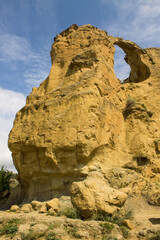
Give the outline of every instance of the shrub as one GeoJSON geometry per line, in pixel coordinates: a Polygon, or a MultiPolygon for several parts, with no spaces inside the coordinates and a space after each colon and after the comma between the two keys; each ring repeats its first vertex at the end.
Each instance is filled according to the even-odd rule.
{"type": "Polygon", "coordinates": [[[71,208],[67,207],[68,208],[60,209],[58,212],[58,216],[64,215],[65,216],[68,218],[70,218],[74,219],[81,218],[78,212],[75,208],[71,208]]]}
{"type": "Polygon", "coordinates": [[[56,228],[60,227],[60,224],[56,222],[55,223],[51,223],[48,228],[48,230],[52,230],[56,228]]]}
{"type": "Polygon", "coordinates": [[[128,97],[126,101],[126,109],[130,109],[131,107],[135,105],[136,101],[134,98],[130,97],[128,97]]]}
{"type": "Polygon", "coordinates": [[[74,226],[68,226],[67,225],[66,230],[68,233],[70,235],[75,238],[81,238],[81,237],[78,233],[78,228],[74,226]]]}
{"type": "Polygon", "coordinates": [[[130,234],[129,235],[129,230],[125,227],[124,226],[120,226],[120,228],[124,238],[128,238],[130,234]]]}
{"type": "Polygon", "coordinates": [[[155,231],[152,236],[147,239],[149,240],[160,240],[160,230],[156,231],[155,231]]]}
{"type": "Polygon", "coordinates": [[[124,216],[121,215],[117,213],[115,214],[114,214],[112,218],[112,222],[118,225],[118,226],[122,226],[124,221],[124,216]]]}
{"type": "Polygon", "coordinates": [[[155,139],[154,142],[156,144],[160,143],[160,139],[155,139]]]}
{"type": "Polygon", "coordinates": [[[6,235],[4,234],[10,235],[10,236],[12,239],[18,230],[18,227],[16,223],[14,223],[8,222],[10,223],[3,224],[1,228],[0,229],[0,235],[6,235]]]}
{"type": "Polygon", "coordinates": [[[106,221],[110,222],[111,216],[108,215],[104,215],[97,213],[95,214],[94,214],[92,218],[91,219],[91,220],[102,221],[106,221]]]}
{"type": "Polygon", "coordinates": [[[127,209],[129,210],[126,210],[124,215],[124,219],[131,219],[129,220],[133,219],[133,210],[131,209],[127,209]]]}
{"type": "Polygon", "coordinates": [[[16,224],[16,225],[20,224],[21,220],[17,218],[14,218],[8,221],[8,223],[12,224],[16,224]]]}
{"type": "Polygon", "coordinates": [[[28,232],[24,233],[21,234],[21,240],[36,240],[45,235],[45,232],[39,232],[41,233],[37,232],[36,232],[30,229],[28,232]]]}
{"type": "Polygon", "coordinates": [[[10,190],[10,180],[12,173],[5,169],[3,165],[0,170],[0,193],[6,190],[10,190]]]}
{"type": "Polygon", "coordinates": [[[113,236],[110,236],[104,239],[102,240],[119,240],[117,238],[113,236]]]}
{"type": "Polygon", "coordinates": [[[60,240],[55,236],[57,235],[53,232],[49,232],[46,237],[46,240],[60,240]]]}
{"type": "Polygon", "coordinates": [[[105,223],[100,223],[100,225],[103,229],[104,234],[105,233],[109,233],[107,234],[111,233],[114,227],[114,225],[113,224],[108,222],[103,222],[105,223]]]}

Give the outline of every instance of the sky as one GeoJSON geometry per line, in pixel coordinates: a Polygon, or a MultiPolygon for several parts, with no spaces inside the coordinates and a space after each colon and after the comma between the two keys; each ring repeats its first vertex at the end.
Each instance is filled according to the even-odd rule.
{"type": "MultiPolygon", "coordinates": [[[[73,24],[81,25],[90,24],[107,31],[109,35],[121,37],[127,40],[131,40],[143,48],[154,47],[160,47],[160,0],[0,0],[0,92],[0,168],[3,164],[7,169],[15,171],[12,161],[11,154],[7,147],[8,135],[13,125],[15,115],[25,104],[26,96],[29,95],[33,87],[37,87],[49,74],[51,65],[50,54],[51,45],[55,36],[73,24]]],[[[124,61],[124,52],[116,45],[115,60],[115,72],[118,78],[123,80],[129,76],[130,68],[124,61]]]]}

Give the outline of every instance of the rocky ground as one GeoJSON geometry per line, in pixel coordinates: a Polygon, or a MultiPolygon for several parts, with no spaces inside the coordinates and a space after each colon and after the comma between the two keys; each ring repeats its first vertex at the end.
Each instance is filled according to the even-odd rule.
{"type": "Polygon", "coordinates": [[[11,205],[17,204],[20,206],[12,206],[9,211],[1,212],[1,239],[21,239],[25,240],[38,239],[93,239],[102,240],[131,239],[156,240],[160,239],[160,120],[159,113],[160,91],[160,48],[141,49],[137,44],[121,38],[109,36],[106,32],[89,25],[80,26],[74,25],[56,36],[50,52],[52,65],[49,76],[42,82],[38,88],[33,88],[32,93],[27,97],[26,104],[16,115],[13,128],[10,133],[8,142],[18,174],[19,186],[10,196],[4,207],[9,209],[11,205]],[[118,45],[125,53],[125,60],[130,65],[131,71],[129,77],[121,83],[114,73],[114,57],[115,49],[114,45],[118,45]],[[62,200],[60,196],[70,196],[68,200],[62,200]],[[39,202],[33,200],[43,201],[43,203],[39,202]]]}
{"type": "Polygon", "coordinates": [[[95,216],[91,219],[82,220],[74,208],[67,203],[69,203],[68,198],[60,202],[57,198],[43,203],[37,201],[33,201],[29,204],[25,204],[20,207],[16,206],[17,205],[12,206],[10,210],[0,212],[0,239],[5,240],[13,239],[14,240],[32,240],[36,239],[45,240],[60,240],[79,239],[86,240],[84,239],[107,240],[118,240],[129,239],[134,240],[138,239],[147,240],[156,240],[160,239],[160,220],[159,207],[149,205],[144,201],[142,197],[137,198],[134,197],[129,199],[124,208],[112,216],[104,216],[95,214],[95,216]]]}

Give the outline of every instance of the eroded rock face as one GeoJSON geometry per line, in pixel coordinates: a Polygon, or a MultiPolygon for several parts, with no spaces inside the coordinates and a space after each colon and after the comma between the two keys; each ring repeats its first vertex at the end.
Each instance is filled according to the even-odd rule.
{"type": "Polygon", "coordinates": [[[36,195],[42,196],[43,192],[47,193],[51,195],[57,192],[69,191],[68,185],[84,175],[80,170],[88,163],[99,147],[109,144],[112,139],[118,139],[121,134],[123,119],[122,113],[118,107],[120,100],[116,93],[120,90],[120,84],[113,71],[114,46],[106,35],[106,33],[91,26],[86,26],[78,28],[74,24],[71,28],[57,36],[51,50],[52,67],[48,78],[41,84],[39,88],[34,88],[30,96],[28,96],[26,105],[17,115],[14,123],[14,127],[11,132],[9,140],[9,146],[13,154],[13,160],[22,180],[29,189],[30,196],[36,195]]]}
{"type": "MultiPolygon", "coordinates": [[[[17,114],[9,138],[9,147],[12,152],[13,160],[19,175],[21,187],[19,194],[19,201],[45,200],[64,195],[70,195],[71,186],[72,201],[75,205],[78,200],[74,198],[76,189],[80,192],[87,191],[84,186],[88,178],[91,185],[91,171],[100,172],[105,178],[100,180],[108,191],[123,196],[122,207],[126,198],[126,190],[115,190],[114,188],[118,181],[114,179],[117,173],[122,172],[121,182],[130,185],[137,179],[140,173],[145,178],[160,179],[158,172],[153,176],[152,168],[159,169],[159,157],[154,140],[159,140],[159,130],[160,122],[158,112],[160,107],[155,103],[159,101],[159,90],[158,86],[160,54],[160,49],[142,49],[132,42],[110,36],[105,32],[90,25],[81,26],[73,25],[68,29],[55,37],[51,52],[52,67],[48,77],[38,88],[34,88],[27,98],[26,105],[17,114]],[[114,61],[115,44],[121,47],[126,54],[125,59],[132,69],[129,77],[123,85],[116,76],[113,69],[114,61]],[[121,166],[132,166],[132,170],[120,171],[121,166]],[[126,177],[128,173],[131,179],[128,183],[126,177]],[[109,169],[114,169],[118,168],[108,175],[109,169]],[[134,178],[130,173],[135,170],[134,178]],[[147,162],[143,164],[143,159],[147,159],[147,162]],[[129,97],[131,103],[127,105],[129,97]],[[131,164],[132,160],[137,163],[131,164]]],[[[97,204],[99,197],[95,195],[95,189],[91,193],[95,206],[91,211],[103,211],[97,204]]],[[[116,203],[102,199],[102,206],[104,201],[108,201],[108,210],[111,205],[117,207],[116,203]]],[[[117,188],[122,188],[119,184],[117,188]]]]}
{"type": "Polygon", "coordinates": [[[81,217],[88,218],[93,217],[93,215],[98,213],[104,215],[113,215],[119,207],[123,206],[124,203],[127,198],[127,194],[124,193],[109,186],[106,180],[102,174],[98,172],[91,172],[87,178],[86,180],[80,182],[76,182],[72,184],[71,189],[71,198],[73,205],[77,208],[80,213],[81,217]]]}

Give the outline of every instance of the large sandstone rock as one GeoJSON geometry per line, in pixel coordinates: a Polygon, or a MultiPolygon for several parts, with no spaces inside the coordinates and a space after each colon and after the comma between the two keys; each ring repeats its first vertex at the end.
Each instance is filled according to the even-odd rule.
{"type": "MultiPolygon", "coordinates": [[[[23,201],[28,202],[34,200],[47,200],[57,197],[71,195],[72,201],[75,206],[81,205],[81,209],[86,208],[89,217],[94,212],[113,212],[118,208],[122,206],[126,198],[126,193],[142,194],[146,180],[153,182],[159,182],[160,157],[159,144],[160,128],[159,107],[160,93],[159,82],[160,74],[159,70],[160,64],[160,48],[142,49],[133,42],[110,36],[105,32],[90,25],[81,26],[73,25],[69,29],[57,35],[51,49],[51,56],[52,66],[48,78],[42,82],[38,88],[34,88],[27,98],[25,107],[17,113],[14,124],[9,136],[9,147],[12,152],[13,160],[18,173],[20,184],[16,199],[19,203],[23,201]],[[130,66],[131,70],[129,77],[122,84],[113,71],[115,46],[121,47],[126,54],[125,59],[130,66]],[[94,178],[92,172],[103,174],[101,178],[94,178]],[[139,185],[143,186],[138,190],[139,185]],[[125,189],[126,186],[131,190],[125,189]],[[125,169],[121,169],[124,165],[125,169]]],[[[157,204],[159,197],[154,200],[152,196],[144,194],[149,201],[157,204]]]]}
{"type": "Polygon", "coordinates": [[[71,187],[71,200],[73,205],[78,209],[80,213],[84,218],[88,218],[93,216],[93,215],[97,213],[100,214],[107,214],[112,215],[117,209],[117,207],[122,207],[128,195],[124,193],[113,188],[109,186],[108,185],[105,179],[101,173],[93,172],[88,176],[89,177],[85,180],[80,182],[74,182],[71,187]]]}
{"type": "Polygon", "coordinates": [[[106,33],[90,25],[79,27],[73,25],[69,29],[57,36],[51,50],[52,65],[49,77],[41,84],[39,88],[34,88],[31,94],[27,97],[26,106],[19,111],[14,122],[14,126],[10,134],[9,141],[9,147],[12,152],[14,164],[19,173],[20,180],[26,190],[27,198],[37,198],[42,199],[54,196],[56,192],[64,192],[68,193],[71,183],[78,178],[83,176],[81,170],[92,158],[96,153],[100,147],[106,149],[112,144],[118,143],[121,139],[123,122],[123,116],[121,111],[118,106],[122,104],[117,94],[120,90],[120,82],[116,77],[113,70],[114,58],[114,45],[106,33]]]}

